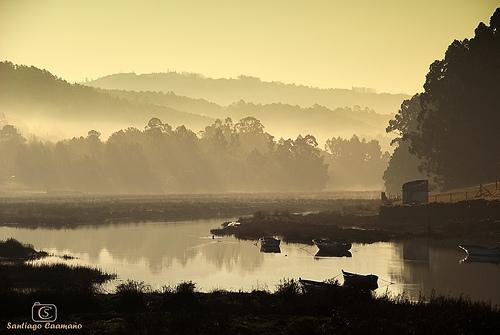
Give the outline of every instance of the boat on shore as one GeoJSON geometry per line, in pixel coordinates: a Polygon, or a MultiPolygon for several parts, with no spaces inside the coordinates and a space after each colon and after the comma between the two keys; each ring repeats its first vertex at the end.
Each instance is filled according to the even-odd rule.
{"type": "Polygon", "coordinates": [[[465,251],[470,258],[488,258],[490,257],[495,258],[499,258],[500,256],[500,246],[492,247],[487,246],[471,245],[459,245],[458,247],[465,251]]]}
{"type": "Polygon", "coordinates": [[[371,274],[367,275],[363,275],[352,273],[342,270],[342,272],[344,279],[344,286],[354,288],[360,290],[372,291],[378,288],[378,276],[371,274]]]}
{"type": "Polygon", "coordinates": [[[336,284],[317,281],[312,280],[308,280],[299,278],[299,282],[302,286],[304,293],[321,293],[326,291],[342,289],[342,287],[336,284]]]}
{"type": "Polygon", "coordinates": [[[342,254],[351,249],[352,245],[351,243],[347,242],[339,241],[335,241],[328,239],[313,239],[312,241],[318,248],[322,253],[323,254],[342,254]]]}

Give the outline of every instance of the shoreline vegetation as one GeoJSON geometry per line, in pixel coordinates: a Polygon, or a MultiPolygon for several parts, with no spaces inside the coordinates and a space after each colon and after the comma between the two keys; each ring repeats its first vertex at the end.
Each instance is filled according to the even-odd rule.
{"type": "Polygon", "coordinates": [[[66,228],[76,227],[82,225],[97,225],[111,223],[156,221],[175,221],[205,219],[238,217],[244,215],[250,215],[260,210],[274,212],[274,211],[296,213],[302,212],[341,211],[350,211],[357,208],[373,213],[377,211],[380,200],[368,199],[364,198],[377,196],[376,192],[323,192],[321,193],[299,193],[285,194],[281,193],[257,194],[217,194],[150,196],[146,195],[128,196],[107,196],[103,195],[89,196],[76,195],[72,196],[56,196],[16,197],[0,198],[0,225],[4,226],[66,228]],[[353,199],[338,199],[346,195],[353,199]]]}
{"type": "Polygon", "coordinates": [[[340,286],[337,281],[330,281],[329,290],[321,292],[308,292],[303,290],[297,279],[282,279],[273,292],[266,290],[254,290],[250,292],[217,290],[199,293],[194,282],[182,282],[173,287],[165,286],[159,290],[152,290],[146,283],[129,280],[118,285],[114,293],[103,293],[98,285],[116,277],[98,270],[80,266],[72,267],[61,264],[43,264],[36,266],[19,260],[18,256],[34,250],[31,246],[10,239],[0,242],[0,249],[5,257],[7,248],[12,256],[10,263],[4,261],[0,266],[0,321],[5,324],[26,324],[26,310],[36,301],[51,302],[62,311],[57,322],[82,324],[81,333],[120,334],[155,333],[202,334],[256,334],[276,332],[290,334],[350,334],[354,332],[372,332],[375,328],[379,333],[420,332],[436,333],[448,328],[452,333],[494,333],[500,329],[500,309],[486,302],[473,302],[465,297],[454,298],[441,296],[421,297],[415,302],[402,295],[392,296],[387,294],[380,296],[340,286]],[[19,246],[25,247],[23,252],[19,246]]]}
{"type": "Polygon", "coordinates": [[[436,240],[448,240],[464,242],[473,242],[484,241],[497,242],[500,238],[500,201],[473,200],[454,203],[433,203],[415,206],[380,206],[378,215],[367,211],[340,212],[336,211],[300,214],[292,214],[285,212],[258,212],[248,217],[242,217],[238,220],[239,224],[233,225],[223,222],[222,227],[212,229],[210,233],[220,236],[233,235],[237,238],[255,240],[263,236],[278,236],[286,242],[290,242],[312,244],[312,238],[327,238],[337,240],[344,240],[357,243],[368,243],[417,238],[430,238],[436,240]]]}

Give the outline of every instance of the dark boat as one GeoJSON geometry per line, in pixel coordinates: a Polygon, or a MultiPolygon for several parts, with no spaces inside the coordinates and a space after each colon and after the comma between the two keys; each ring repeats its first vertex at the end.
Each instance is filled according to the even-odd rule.
{"type": "Polygon", "coordinates": [[[346,250],[334,251],[330,251],[318,250],[318,252],[313,256],[317,259],[328,257],[352,257],[352,253],[350,251],[346,250]]]}
{"type": "Polygon", "coordinates": [[[354,288],[360,290],[374,290],[378,288],[378,276],[371,274],[367,275],[363,275],[347,272],[342,269],[342,273],[344,278],[344,286],[354,288]]]}
{"type": "Polygon", "coordinates": [[[342,289],[342,287],[338,285],[334,284],[316,281],[311,280],[307,280],[299,278],[299,282],[302,286],[304,292],[307,293],[322,293],[326,291],[337,290],[342,289]]]}
{"type": "Polygon", "coordinates": [[[327,253],[338,254],[350,250],[352,246],[352,244],[348,242],[338,241],[334,241],[327,239],[313,239],[312,242],[317,246],[320,251],[326,254],[327,253]]]}

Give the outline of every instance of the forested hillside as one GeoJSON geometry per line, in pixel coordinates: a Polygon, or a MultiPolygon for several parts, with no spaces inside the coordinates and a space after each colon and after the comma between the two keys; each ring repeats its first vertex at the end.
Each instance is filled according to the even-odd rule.
{"type": "Polygon", "coordinates": [[[209,117],[223,119],[227,117],[237,120],[249,116],[255,117],[260,120],[266,125],[266,130],[279,137],[295,137],[300,134],[313,133],[320,143],[325,143],[327,139],[333,136],[350,137],[355,134],[367,138],[379,140],[384,148],[388,149],[389,137],[383,132],[391,116],[379,114],[367,108],[362,109],[358,106],[339,108],[332,110],[319,105],[315,105],[306,108],[295,105],[291,105],[283,103],[261,104],[256,104],[243,101],[239,101],[226,106],[221,106],[203,99],[195,99],[176,95],[175,93],[125,91],[121,90],[103,90],[111,95],[138,102],[164,106],[178,110],[207,116],[209,117]]]}
{"type": "Polygon", "coordinates": [[[0,62],[0,112],[9,123],[14,123],[27,132],[42,136],[58,138],[86,133],[87,129],[98,128],[104,133],[108,133],[122,127],[133,126],[143,126],[151,117],[160,117],[174,125],[188,124],[192,129],[200,130],[214,120],[207,117],[180,111],[168,107],[132,101],[114,96],[93,88],[77,84],[71,84],[47,71],[32,66],[16,65],[9,62],[0,62]]]}
{"type": "Polygon", "coordinates": [[[381,114],[392,114],[396,113],[402,101],[410,96],[403,94],[375,93],[369,90],[329,89],[324,89],[292,84],[286,84],[279,82],[267,82],[254,77],[242,76],[235,79],[231,78],[222,78],[218,79],[208,78],[198,74],[169,72],[167,73],[155,73],[138,75],[134,73],[123,73],[110,75],[84,83],[87,85],[100,88],[139,91],[148,91],[173,92],[178,95],[205,99],[221,105],[228,105],[241,100],[257,104],[283,103],[293,105],[299,105],[303,107],[310,107],[317,104],[333,109],[357,105],[370,108],[381,114]]]}

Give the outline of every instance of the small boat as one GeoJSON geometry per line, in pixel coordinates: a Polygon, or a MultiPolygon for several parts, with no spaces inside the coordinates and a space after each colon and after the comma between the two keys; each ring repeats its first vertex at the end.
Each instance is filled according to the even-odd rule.
{"type": "Polygon", "coordinates": [[[262,248],[269,249],[273,249],[279,248],[281,240],[280,242],[280,240],[273,237],[261,237],[259,240],[261,247],[262,248]]]}
{"type": "Polygon", "coordinates": [[[495,258],[500,257],[500,247],[489,247],[474,245],[459,245],[459,249],[460,248],[466,252],[469,257],[476,257],[480,258],[493,257],[495,258]]]}
{"type": "Polygon", "coordinates": [[[316,281],[311,280],[307,280],[299,278],[299,282],[302,286],[304,293],[320,293],[331,290],[337,289],[341,289],[342,287],[338,285],[334,284],[316,281]]]}
{"type": "Polygon", "coordinates": [[[352,246],[352,244],[348,242],[337,241],[333,241],[328,239],[313,239],[312,241],[318,248],[321,252],[326,253],[331,253],[336,254],[344,252],[350,250],[352,246]]]}
{"type": "Polygon", "coordinates": [[[354,288],[360,290],[374,290],[378,288],[378,276],[371,274],[367,275],[363,275],[347,272],[342,269],[342,273],[344,278],[344,286],[354,288]]]}

